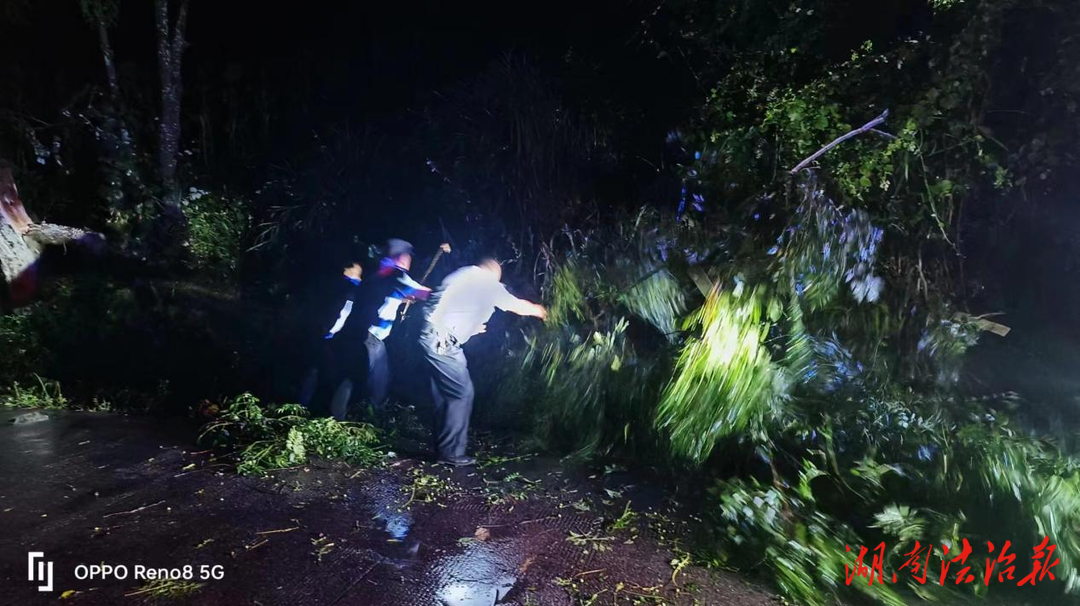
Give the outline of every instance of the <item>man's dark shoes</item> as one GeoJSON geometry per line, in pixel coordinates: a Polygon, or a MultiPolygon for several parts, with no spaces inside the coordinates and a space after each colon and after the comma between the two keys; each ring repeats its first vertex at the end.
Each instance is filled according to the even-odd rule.
{"type": "Polygon", "coordinates": [[[443,464],[445,464],[457,467],[474,465],[476,461],[475,457],[463,456],[453,457],[439,458],[437,462],[443,464]]]}

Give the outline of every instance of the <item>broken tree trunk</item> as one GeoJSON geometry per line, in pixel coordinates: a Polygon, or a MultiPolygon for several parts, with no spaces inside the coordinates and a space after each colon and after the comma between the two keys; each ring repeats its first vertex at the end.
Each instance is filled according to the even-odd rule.
{"type": "Polygon", "coordinates": [[[35,223],[29,216],[20,198],[9,168],[0,168],[0,313],[33,302],[37,294],[41,271],[40,264],[43,253],[50,246],[66,246],[70,244],[98,246],[103,240],[100,234],[82,229],[46,223],[35,223]]]}

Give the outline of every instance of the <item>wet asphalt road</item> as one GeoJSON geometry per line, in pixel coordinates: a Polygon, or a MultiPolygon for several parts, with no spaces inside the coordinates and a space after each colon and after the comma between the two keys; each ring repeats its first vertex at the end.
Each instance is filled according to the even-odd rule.
{"type": "Polygon", "coordinates": [[[595,604],[671,604],[752,605],[777,604],[775,597],[734,575],[686,567],[673,576],[675,555],[666,539],[676,536],[678,525],[662,512],[663,495],[622,475],[567,471],[556,460],[520,459],[473,469],[450,470],[411,459],[396,459],[384,469],[359,471],[335,463],[276,472],[265,478],[241,478],[192,446],[193,426],[150,418],[98,413],[48,412],[49,420],[25,424],[10,423],[24,411],[0,411],[0,604],[314,604],[488,606],[495,604],[546,605],[595,604]],[[53,566],[53,591],[38,592],[41,582],[29,580],[28,554],[38,550],[53,566]],[[95,564],[111,565],[119,572],[108,578],[83,578],[95,564]],[[176,580],[150,578],[159,569],[176,580]]]}

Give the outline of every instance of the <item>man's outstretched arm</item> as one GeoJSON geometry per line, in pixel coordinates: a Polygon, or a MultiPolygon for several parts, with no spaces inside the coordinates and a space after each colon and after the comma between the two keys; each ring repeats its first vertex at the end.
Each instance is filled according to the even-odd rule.
{"type": "Polygon", "coordinates": [[[546,308],[542,305],[515,297],[503,288],[504,294],[496,304],[499,309],[522,316],[538,318],[542,320],[546,320],[547,312],[546,308]]]}

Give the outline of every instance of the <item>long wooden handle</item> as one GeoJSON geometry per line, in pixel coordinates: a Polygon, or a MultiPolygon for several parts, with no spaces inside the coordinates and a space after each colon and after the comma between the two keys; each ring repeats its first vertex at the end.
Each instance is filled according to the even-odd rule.
{"type": "MultiPolygon", "coordinates": [[[[430,275],[441,257],[445,253],[444,249],[440,248],[436,253],[431,262],[419,281],[422,285],[430,275]]],[[[405,301],[401,316],[401,320],[404,320],[413,301],[405,301]]]]}
{"type": "Polygon", "coordinates": [[[435,255],[432,260],[425,272],[419,281],[422,285],[433,271],[437,263],[441,257],[444,253],[444,250],[440,248],[435,255]]]}

